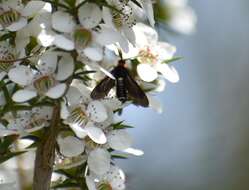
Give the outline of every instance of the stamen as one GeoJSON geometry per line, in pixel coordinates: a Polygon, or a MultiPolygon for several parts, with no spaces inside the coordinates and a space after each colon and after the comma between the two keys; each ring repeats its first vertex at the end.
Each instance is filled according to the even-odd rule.
{"type": "Polygon", "coordinates": [[[104,183],[100,183],[97,188],[99,190],[112,190],[112,186],[107,182],[102,182],[104,183]]]}
{"type": "Polygon", "coordinates": [[[46,91],[47,93],[49,89],[55,86],[56,82],[54,78],[52,76],[48,75],[49,76],[45,75],[47,76],[43,76],[35,80],[33,84],[39,94],[41,94],[41,95],[46,93],[46,91]]]}
{"type": "Polygon", "coordinates": [[[158,57],[158,55],[153,54],[153,53],[149,47],[145,48],[147,49],[140,50],[138,58],[141,63],[149,63],[153,64],[157,63],[158,57]]]}
{"type": "Polygon", "coordinates": [[[21,18],[21,14],[15,10],[12,9],[1,13],[0,16],[0,23],[3,27],[7,27],[11,25],[12,23],[16,22],[21,18]]]}
{"type": "Polygon", "coordinates": [[[136,23],[136,21],[133,15],[133,11],[131,7],[128,5],[128,1],[126,0],[121,0],[119,1],[114,5],[118,11],[113,10],[112,12],[113,22],[117,28],[119,28],[123,26],[125,24],[129,26],[130,27],[134,26],[136,23]]]}
{"type": "Polygon", "coordinates": [[[12,65],[13,66],[15,62],[11,61],[16,59],[15,55],[11,52],[11,48],[10,48],[5,45],[2,45],[1,43],[0,48],[0,71],[3,71],[8,72],[11,67],[12,69],[12,65]]]}
{"type": "Polygon", "coordinates": [[[77,49],[80,48],[78,49],[84,48],[88,45],[92,38],[92,35],[90,31],[86,29],[82,28],[78,29],[77,29],[74,34],[74,38],[76,47],[77,49]]]}
{"type": "Polygon", "coordinates": [[[70,122],[76,123],[80,125],[82,125],[84,123],[86,116],[85,112],[83,111],[81,107],[78,107],[73,110],[72,111],[70,116],[69,119],[70,122]]]}
{"type": "Polygon", "coordinates": [[[88,148],[92,150],[100,146],[100,145],[96,143],[87,136],[87,137],[84,138],[87,149],[88,148]]]}
{"type": "Polygon", "coordinates": [[[45,124],[46,122],[47,121],[43,118],[34,118],[36,119],[31,119],[30,123],[26,126],[25,125],[25,129],[32,129],[36,127],[39,127],[45,124]]]}

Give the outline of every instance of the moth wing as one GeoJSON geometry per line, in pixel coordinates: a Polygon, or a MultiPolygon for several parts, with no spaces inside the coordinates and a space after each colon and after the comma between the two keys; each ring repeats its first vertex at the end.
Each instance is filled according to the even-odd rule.
{"type": "Polygon", "coordinates": [[[115,80],[112,79],[108,77],[105,77],[93,90],[91,93],[91,98],[94,99],[99,99],[103,98],[108,95],[109,91],[113,88],[115,84],[115,80]]]}
{"type": "Polygon", "coordinates": [[[135,104],[140,105],[144,107],[148,107],[149,105],[149,101],[145,93],[144,92],[136,82],[129,74],[130,73],[127,73],[126,82],[126,87],[128,92],[128,96],[129,94],[133,100],[135,104]]]}

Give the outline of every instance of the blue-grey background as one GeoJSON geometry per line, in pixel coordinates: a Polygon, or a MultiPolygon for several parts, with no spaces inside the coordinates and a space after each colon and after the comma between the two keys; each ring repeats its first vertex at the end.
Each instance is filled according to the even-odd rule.
{"type": "Polygon", "coordinates": [[[138,158],[131,158],[127,161],[119,162],[128,174],[128,190],[249,190],[249,184],[249,0],[193,0],[189,3],[196,11],[199,20],[196,35],[184,37],[167,36],[178,48],[178,54],[185,59],[175,64],[181,76],[181,82],[175,85],[169,83],[165,92],[159,96],[164,104],[165,112],[160,115],[150,110],[129,108],[125,115],[130,124],[135,125],[135,129],[130,129],[136,141],[135,145],[145,151],[145,156],[138,158]]]}

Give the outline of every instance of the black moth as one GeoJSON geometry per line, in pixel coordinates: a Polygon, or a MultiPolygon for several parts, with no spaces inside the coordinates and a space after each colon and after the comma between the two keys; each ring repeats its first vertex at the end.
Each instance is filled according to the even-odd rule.
{"type": "Polygon", "coordinates": [[[105,77],[93,90],[91,94],[91,98],[94,99],[99,99],[103,98],[108,95],[109,91],[116,85],[116,95],[120,101],[124,103],[126,100],[130,99],[135,103],[133,104],[139,105],[144,107],[148,107],[149,103],[148,99],[146,95],[136,82],[130,75],[128,70],[125,67],[125,61],[121,59],[118,64],[111,72],[111,74],[115,77],[115,81],[109,77],[105,77]]]}

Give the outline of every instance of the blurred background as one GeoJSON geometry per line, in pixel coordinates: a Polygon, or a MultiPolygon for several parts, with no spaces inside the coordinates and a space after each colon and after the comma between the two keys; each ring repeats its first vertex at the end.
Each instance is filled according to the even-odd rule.
{"type": "Polygon", "coordinates": [[[182,80],[176,85],[167,83],[166,91],[159,97],[164,105],[164,113],[159,115],[151,110],[137,110],[131,107],[125,113],[126,120],[137,128],[131,130],[136,141],[136,147],[142,148],[145,152],[145,156],[138,158],[132,158],[128,160],[119,162],[128,174],[128,190],[135,190],[221,190],[248,190],[249,184],[249,83],[249,0],[210,0],[206,1],[192,0],[190,4],[195,10],[198,17],[197,32],[192,36],[173,36],[161,31],[161,37],[165,38],[178,48],[177,54],[185,59],[174,63],[180,74],[182,80]]]}

